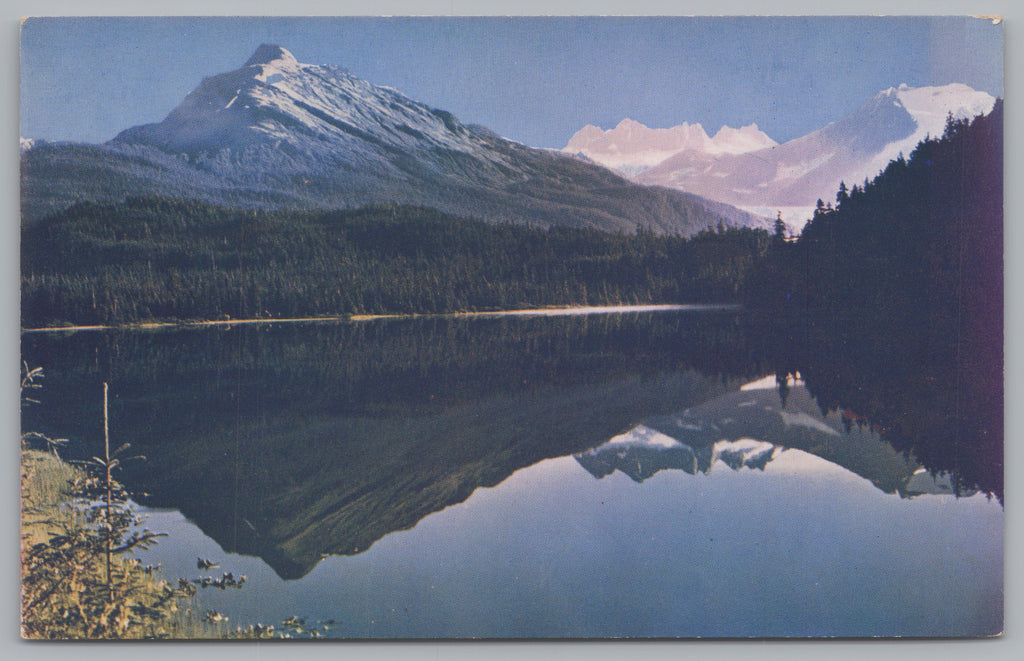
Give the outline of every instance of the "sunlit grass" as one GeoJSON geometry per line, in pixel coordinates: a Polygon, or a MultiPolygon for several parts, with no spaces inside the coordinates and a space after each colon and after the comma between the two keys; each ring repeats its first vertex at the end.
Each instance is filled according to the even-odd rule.
{"type": "Polygon", "coordinates": [[[204,585],[203,580],[165,579],[158,568],[144,565],[130,554],[111,561],[115,599],[107,599],[105,561],[99,546],[75,546],[58,540],[87,538],[97,530],[89,527],[85,510],[76,495],[78,484],[89,476],[86,470],[68,463],[52,453],[35,450],[23,450],[21,460],[22,529],[21,542],[22,574],[22,636],[35,639],[216,639],[318,638],[321,634],[317,627],[307,627],[302,618],[291,618],[278,627],[263,625],[234,626],[226,615],[204,609],[192,583],[204,585]]]}

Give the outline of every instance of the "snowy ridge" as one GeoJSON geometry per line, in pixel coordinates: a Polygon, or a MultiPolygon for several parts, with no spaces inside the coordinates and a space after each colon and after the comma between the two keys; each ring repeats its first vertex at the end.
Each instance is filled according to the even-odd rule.
{"type": "Polygon", "coordinates": [[[113,142],[155,144],[170,151],[198,154],[232,150],[236,159],[241,155],[268,146],[290,153],[317,157],[316,161],[332,161],[339,148],[357,152],[362,160],[380,160],[375,152],[382,147],[400,150],[450,149],[494,161],[494,153],[480,148],[469,132],[450,115],[409,100],[393,90],[372,85],[336,67],[301,64],[283,47],[263,44],[241,69],[205,79],[163,122],[128,129],[117,136],[113,142]]]}
{"type": "Polygon", "coordinates": [[[991,111],[995,98],[960,83],[942,86],[914,88],[902,85],[880,92],[856,110],[818,130],[778,145],[753,124],[739,129],[724,127],[710,139],[699,125],[684,124],[672,129],[650,129],[627,119],[608,132],[589,125],[574,135],[564,151],[576,153],[636,178],[640,183],[670,187],[734,205],[757,214],[782,209],[792,231],[799,231],[818,199],[832,200],[841,181],[851,185],[874,177],[901,153],[907,157],[923,138],[942,136],[947,117],[970,118],[991,111]]]}
{"type": "Polygon", "coordinates": [[[722,440],[713,444],[713,464],[723,464],[734,470],[739,470],[743,468],[764,470],[767,463],[786,450],[770,443],[753,439],[742,438],[735,441],[722,440]]]}
{"type": "Polygon", "coordinates": [[[636,174],[659,163],[680,152],[690,150],[708,154],[738,154],[773,146],[777,144],[753,124],[738,129],[724,126],[711,138],[700,124],[685,123],[666,129],[650,128],[639,122],[626,118],[615,127],[606,131],[592,125],[585,126],[572,137],[562,151],[571,154],[579,154],[608,167],[630,174],[636,174]]]}
{"type": "Polygon", "coordinates": [[[626,433],[613,437],[600,447],[607,448],[648,447],[670,448],[683,445],[677,440],[653,429],[640,425],[626,433]]]}
{"type": "Polygon", "coordinates": [[[779,144],[758,128],[757,123],[753,123],[736,129],[725,125],[720,129],[711,140],[711,148],[708,153],[723,154],[740,154],[772,147],[779,144]]]}
{"type": "Polygon", "coordinates": [[[19,152],[23,153],[35,147],[46,143],[46,141],[37,139],[23,137],[19,137],[19,152]]]}
{"type": "Polygon", "coordinates": [[[640,425],[626,433],[615,437],[597,447],[574,456],[582,467],[599,479],[618,470],[637,482],[642,482],[662,470],[675,469],[693,475],[710,473],[716,466],[737,470],[745,469],[762,470],[773,459],[785,450],[770,443],[749,438],[723,439],[709,443],[703,442],[686,443],[647,427],[640,425]]]}
{"type": "MultiPolygon", "coordinates": [[[[779,385],[778,377],[774,375],[769,375],[757,380],[745,384],[740,387],[740,391],[765,390],[773,391],[778,389],[779,385]]],[[[795,377],[791,375],[787,375],[786,380],[787,387],[804,387],[805,385],[798,373],[795,377]]]]}
{"type": "Polygon", "coordinates": [[[908,137],[890,144],[875,156],[857,172],[850,174],[849,180],[856,183],[876,175],[901,154],[908,157],[918,143],[929,137],[936,138],[942,136],[948,116],[960,119],[967,119],[989,113],[994,105],[996,99],[987,93],[976,91],[964,84],[952,84],[940,87],[909,88],[905,83],[896,88],[890,88],[880,94],[905,110],[914,120],[917,128],[908,137]]]}

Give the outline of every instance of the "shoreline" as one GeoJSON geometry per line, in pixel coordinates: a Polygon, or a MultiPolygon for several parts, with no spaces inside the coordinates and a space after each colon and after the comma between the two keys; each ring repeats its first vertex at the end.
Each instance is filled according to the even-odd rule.
{"type": "Polygon", "coordinates": [[[345,322],[356,323],[389,319],[489,317],[515,316],[520,317],[542,317],[692,311],[696,312],[738,310],[741,304],[701,304],[660,304],[605,306],[581,306],[484,311],[436,313],[354,314],[317,317],[233,319],[223,320],[147,322],[112,325],[92,325],[28,328],[21,328],[21,334],[123,330],[143,330],[174,329],[263,324],[330,323],[345,322]]]}

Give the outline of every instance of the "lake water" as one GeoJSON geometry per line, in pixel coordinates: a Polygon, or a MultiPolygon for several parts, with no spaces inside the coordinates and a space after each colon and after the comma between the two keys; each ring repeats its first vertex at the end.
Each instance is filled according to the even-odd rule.
{"type": "MultiPolygon", "coordinates": [[[[948,457],[951,451],[893,433],[845,407],[824,414],[817,401],[833,399],[823,383],[777,380],[775,361],[735,310],[665,310],[653,313],[424,319],[22,336],[24,359],[47,370],[42,405],[27,409],[23,426],[71,438],[69,453],[90,456],[102,442],[102,381],[111,387],[111,435],[147,456],[122,476],[148,510],[148,528],[170,534],[144,556],[171,576],[198,577],[197,556],[248,579],[242,590],[201,590],[202,606],[228,614],[231,623],[278,623],[292,615],[328,624],[328,635],[363,638],[520,637],[976,636],[1001,632],[1003,611],[1002,495],[972,467],[1001,465],[1001,456],[927,466],[916,457],[948,457]]],[[[959,437],[959,455],[984,454],[959,437]]],[[[923,409],[913,419],[946,415],[923,409]]]]}

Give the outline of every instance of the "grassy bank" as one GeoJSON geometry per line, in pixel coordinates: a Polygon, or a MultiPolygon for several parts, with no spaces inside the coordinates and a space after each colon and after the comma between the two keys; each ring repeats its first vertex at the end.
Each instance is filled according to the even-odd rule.
{"type": "Polygon", "coordinates": [[[216,637],[225,633],[214,623],[205,622],[195,600],[189,597],[191,591],[172,586],[154,567],[146,567],[128,554],[112,560],[109,584],[104,553],[98,552],[102,529],[87,507],[77,501],[82,486],[91,479],[86,471],[63,461],[54,454],[35,450],[23,450],[21,460],[22,531],[21,536],[22,591],[22,636],[31,639],[127,639],[216,637]]]}
{"type": "MultiPolygon", "coordinates": [[[[87,639],[234,639],[319,638],[321,630],[294,616],[278,627],[262,625],[232,626],[225,615],[204,609],[192,583],[203,581],[178,578],[168,581],[157,568],[143,565],[128,553],[113,559],[108,580],[105,554],[101,549],[102,529],[89,507],[81,502],[82,485],[92,480],[87,471],[66,462],[53,453],[26,449],[21,454],[21,486],[22,524],[21,528],[22,638],[48,640],[87,639]]],[[[131,533],[120,539],[122,547],[130,542],[131,533]]]]}

